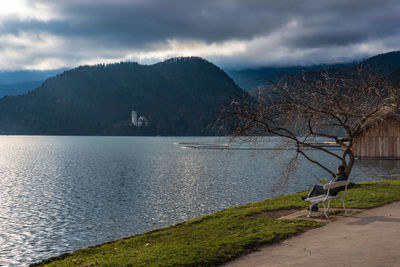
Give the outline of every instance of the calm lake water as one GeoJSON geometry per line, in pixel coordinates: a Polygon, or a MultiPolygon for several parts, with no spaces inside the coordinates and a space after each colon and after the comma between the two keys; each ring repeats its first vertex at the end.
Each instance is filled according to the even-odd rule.
{"type": "MultiPolygon", "coordinates": [[[[196,142],[218,144],[226,143],[226,138],[198,137],[86,137],[26,136],[0,136],[0,265],[25,265],[53,256],[180,222],[232,206],[244,204],[270,197],[303,190],[313,185],[318,177],[327,177],[324,172],[304,161],[300,162],[298,172],[292,176],[288,185],[279,188],[281,170],[284,165],[284,159],[294,151],[289,151],[279,157],[274,151],[238,149],[231,150],[211,149],[202,146],[198,149],[184,148],[181,142],[196,142]]],[[[351,176],[352,181],[374,180],[400,177],[400,162],[394,160],[370,161],[357,161],[351,176]]],[[[269,137],[261,147],[269,148],[277,140],[269,137]]],[[[327,160],[334,171],[338,162],[327,160]]],[[[251,145],[241,145],[245,148],[251,145]]]]}

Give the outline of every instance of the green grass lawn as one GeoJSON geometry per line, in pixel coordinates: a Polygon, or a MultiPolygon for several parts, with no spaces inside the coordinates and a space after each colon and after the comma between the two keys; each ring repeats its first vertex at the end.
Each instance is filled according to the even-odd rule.
{"type": "MultiPolygon", "coordinates": [[[[311,228],[322,226],[323,224],[308,220],[277,220],[276,217],[288,210],[299,209],[306,209],[309,205],[299,198],[307,193],[302,192],[265,200],[238,207],[234,207],[169,227],[156,230],[140,235],[133,236],[113,242],[90,248],[80,250],[62,257],[58,260],[52,261],[44,266],[208,266],[217,265],[236,258],[257,247],[275,242],[297,234],[311,228]]],[[[367,182],[359,184],[349,190],[344,199],[348,208],[370,208],[380,206],[400,199],[400,179],[376,182],[367,182]]],[[[341,207],[341,202],[333,201],[332,207],[341,207]]]]}

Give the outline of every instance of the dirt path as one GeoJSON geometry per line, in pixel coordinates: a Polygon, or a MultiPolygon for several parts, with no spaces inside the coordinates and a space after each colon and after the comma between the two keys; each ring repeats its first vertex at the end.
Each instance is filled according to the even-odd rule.
{"type": "Polygon", "coordinates": [[[381,207],[346,216],[336,216],[334,221],[323,227],[315,229],[273,245],[264,247],[258,251],[242,257],[225,265],[230,267],[239,266],[336,266],[361,266],[365,267],[374,266],[380,267],[387,266],[400,266],[400,201],[381,207]]]}

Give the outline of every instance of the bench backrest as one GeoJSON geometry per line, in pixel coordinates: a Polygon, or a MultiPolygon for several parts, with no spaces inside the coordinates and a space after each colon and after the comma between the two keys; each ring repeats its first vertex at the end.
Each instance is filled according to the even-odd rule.
{"type": "Polygon", "coordinates": [[[325,184],[323,187],[325,190],[332,188],[334,188],[344,186],[348,186],[346,185],[350,184],[350,180],[346,180],[346,181],[333,182],[325,184]]]}

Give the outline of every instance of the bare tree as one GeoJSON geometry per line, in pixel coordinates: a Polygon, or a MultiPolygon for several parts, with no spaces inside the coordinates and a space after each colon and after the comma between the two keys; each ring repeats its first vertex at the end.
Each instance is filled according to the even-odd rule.
{"type": "MultiPolygon", "coordinates": [[[[285,75],[279,82],[272,82],[254,98],[245,97],[237,101],[233,101],[222,113],[220,121],[230,125],[234,137],[244,136],[257,137],[268,135],[274,135],[290,141],[296,151],[296,158],[300,155],[329,173],[334,177],[335,173],[325,165],[317,158],[313,158],[310,151],[319,150],[332,157],[346,167],[346,171],[349,175],[353,167],[355,158],[352,150],[353,140],[370,122],[381,118],[389,112],[393,112],[398,101],[397,88],[386,78],[358,66],[355,70],[328,70],[321,72],[305,72],[301,75],[285,75]],[[329,140],[338,145],[342,148],[342,153],[336,153],[327,147],[319,145],[317,141],[322,139],[329,140]]],[[[289,162],[294,163],[294,158],[289,162]]]]}

